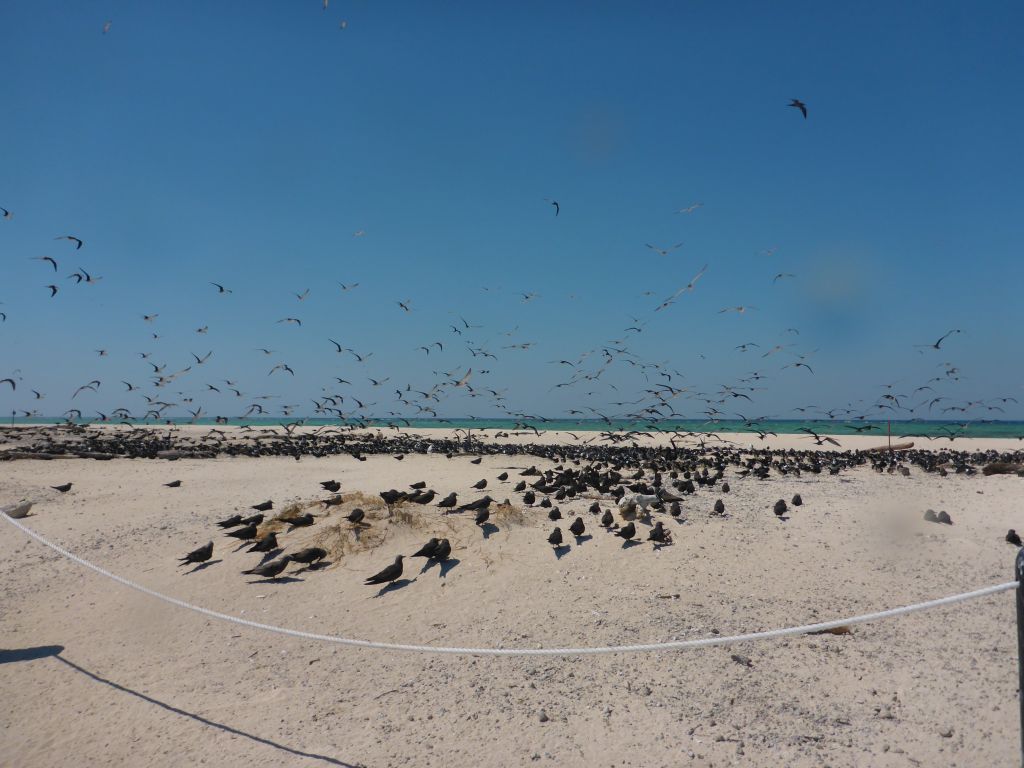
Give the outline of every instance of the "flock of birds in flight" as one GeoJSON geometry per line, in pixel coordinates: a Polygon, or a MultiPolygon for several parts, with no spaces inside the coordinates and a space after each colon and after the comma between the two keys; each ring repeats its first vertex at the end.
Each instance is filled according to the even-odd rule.
{"type": "MultiPolygon", "coordinates": [[[[167,361],[154,362],[152,351],[137,352],[139,361],[150,369],[148,390],[135,381],[119,380],[125,391],[145,398],[142,408],[122,405],[109,412],[90,412],[77,407],[78,398],[112,385],[101,376],[93,377],[70,392],[69,407],[62,415],[69,420],[122,421],[167,421],[183,409],[191,422],[210,417],[200,399],[231,394],[246,405],[230,417],[215,415],[218,424],[233,418],[277,418],[303,420],[295,414],[306,412],[317,418],[336,418],[362,427],[374,419],[409,425],[412,419],[439,419],[438,408],[444,398],[456,392],[487,400],[490,407],[515,422],[515,429],[535,430],[550,419],[510,407],[504,390],[479,382],[490,374],[488,363],[498,359],[498,349],[471,336],[483,327],[461,317],[449,326],[450,339],[427,339],[412,350],[429,358],[462,346],[471,357],[462,366],[433,372],[434,380],[426,385],[394,386],[389,404],[378,397],[392,377],[383,375],[363,376],[371,389],[341,390],[355,387],[354,374],[324,384],[308,406],[297,403],[279,405],[275,411],[269,404],[278,394],[245,394],[235,377],[203,382],[200,389],[167,391],[181,379],[204,372],[214,353],[212,349],[170,370],[167,361]]],[[[579,407],[568,410],[569,416],[603,423],[606,439],[634,438],[646,430],[672,430],[671,421],[693,419],[675,408],[680,398],[697,401],[699,416],[711,428],[725,421],[740,421],[744,430],[755,430],[762,440],[772,433],[759,428],[769,416],[749,417],[730,408],[739,402],[751,403],[770,376],[760,366],[736,380],[705,392],[684,384],[685,374],[663,362],[644,361],[630,349],[630,338],[642,333],[655,314],[666,312],[698,287],[710,268],[706,263],[685,283],[658,301],[653,290],[643,294],[657,301],[647,318],[634,317],[618,336],[575,356],[551,361],[569,374],[551,389],[580,388],[579,407]],[[593,397],[613,397],[619,386],[601,381],[612,364],[632,367],[643,380],[638,398],[606,400],[600,409],[587,404],[593,397]]],[[[961,421],[939,436],[953,437],[964,432],[969,424],[1005,412],[1005,405],[1018,402],[1012,397],[957,401],[945,391],[964,378],[956,364],[939,363],[937,375],[903,392],[894,391],[899,383],[881,385],[876,396],[830,409],[812,405],[795,408],[796,418],[853,424],[884,419],[910,420],[938,416],[961,421]]],[[[737,344],[733,350],[765,363],[776,355],[793,356],[780,369],[814,375],[813,352],[797,352],[798,328],[787,328],[778,342],[763,347],[757,340],[737,344]]],[[[104,278],[80,266],[65,277],[42,286],[53,301],[68,287],[97,286],[104,278]]],[[[323,343],[365,367],[375,352],[359,350],[328,337],[323,343]]],[[[38,403],[47,396],[39,389],[29,388],[34,406],[16,408],[10,413],[27,418],[56,415],[41,413],[38,403]]],[[[511,342],[500,347],[503,354],[529,351],[537,342],[512,340],[515,330],[501,332],[511,342]]],[[[73,233],[56,236],[55,240],[67,243],[80,264],[85,242],[73,233]]],[[[296,365],[278,358],[266,375],[296,377],[296,365]]],[[[680,241],[665,247],[645,242],[645,248],[666,259],[684,246],[680,241]]],[[[932,343],[916,345],[920,350],[944,351],[943,343],[962,330],[953,328],[932,343]]],[[[758,311],[758,307],[744,304],[720,308],[719,313],[742,316],[758,311]]],[[[55,256],[31,256],[57,275],[62,265],[55,256]]],[[[14,392],[24,378],[18,369],[0,380],[14,392]]],[[[302,317],[290,313],[275,322],[302,330],[302,317]]],[[[219,281],[208,281],[218,297],[227,298],[235,291],[219,281]]],[[[416,311],[412,300],[394,299],[394,306],[405,315],[416,311]]],[[[794,97],[787,105],[808,119],[808,104],[794,97]]],[[[675,209],[674,214],[693,215],[704,206],[697,202],[675,209]]],[[[772,285],[798,276],[784,269],[773,274],[772,285]]],[[[545,198],[558,218],[563,208],[557,199],[545,198]]],[[[360,287],[360,283],[338,283],[343,295],[360,287]]],[[[292,294],[300,304],[311,296],[310,288],[292,294]]],[[[521,292],[523,304],[541,298],[536,292],[521,292]]],[[[145,324],[157,323],[159,312],[142,315],[145,324]]],[[[254,351],[270,358],[276,352],[262,346],[254,351]]],[[[14,218],[10,209],[0,207],[3,221],[14,218]]],[[[94,350],[99,358],[110,357],[109,349],[94,350]]],[[[197,337],[209,333],[208,325],[196,328],[197,337]]],[[[103,34],[110,33],[112,21],[104,22],[103,34]]],[[[356,230],[353,237],[366,237],[366,230],[356,230]]],[[[0,310],[0,323],[7,321],[7,313],[0,310]]],[[[776,253],[773,247],[762,252],[767,257],[776,253]]],[[[876,428],[867,422],[858,432],[876,428]]],[[[323,0],[323,11],[328,12],[329,0],[323,0]]],[[[151,341],[162,338],[152,332],[151,341]]]]}

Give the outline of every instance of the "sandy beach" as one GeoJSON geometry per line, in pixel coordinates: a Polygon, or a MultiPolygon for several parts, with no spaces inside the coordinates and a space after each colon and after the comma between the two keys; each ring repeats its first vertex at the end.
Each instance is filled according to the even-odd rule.
{"type": "MultiPolygon", "coordinates": [[[[565,766],[796,766],[1014,765],[1019,757],[1013,593],[853,628],[851,632],[698,650],[582,657],[456,657],[353,649],[263,633],[174,608],[86,571],[5,525],[2,543],[2,763],[13,765],[138,765],[565,766]]],[[[557,556],[545,540],[553,525],[543,507],[523,508],[511,487],[531,464],[543,471],[555,462],[526,455],[472,455],[408,454],[399,462],[393,456],[179,460],[19,460],[3,464],[2,500],[34,499],[29,526],[94,563],[168,595],[242,618],[320,633],[411,644],[526,648],[644,643],[732,634],[835,619],[1010,581],[1015,550],[1002,540],[1008,528],[1021,526],[1022,480],[1016,476],[879,474],[869,468],[759,480],[726,470],[730,491],[702,488],[682,503],[684,523],[664,516],[675,543],[656,550],[649,542],[626,548],[587,511],[594,498],[560,500],[563,530],[578,513],[591,536],[557,556]],[[338,507],[311,506],[317,524],[280,535],[285,553],[324,542],[337,554],[322,570],[291,569],[276,583],[240,574],[260,562],[217,529],[215,522],[270,498],[276,509],[329,497],[318,482],[336,478],[347,501],[338,507]],[[455,490],[462,501],[479,497],[470,486],[484,477],[494,498],[516,504],[482,530],[467,513],[446,515],[434,505],[400,505],[391,519],[376,493],[424,481],[441,496],[455,490]],[[406,559],[406,583],[382,592],[361,582],[403,553],[409,556],[431,536],[450,538],[454,553],[444,566],[406,559]],[[175,560],[212,539],[212,562],[188,574],[175,560]],[[774,518],[771,505],[800,493],[804,502],[785,523],[774,518]],[[370,522],[357,541],[344,515],[359,503],[370,522]],[[925,508],[949,511],[952,527],[923,521],[925,508]],[[725,517],[710,514],[718,497],[727,505],[725,517]],[[48,487],[68,481],[74,488],[62,495],[48,487]]],[[[1016,446],[962,440],[956,449],[1014,450],[1016,446]]],[[[846,443],[879,444],[878,437],[846,438],[846,443]]],[[[808,441],[783,435],[775,448],[808,441]]]]}

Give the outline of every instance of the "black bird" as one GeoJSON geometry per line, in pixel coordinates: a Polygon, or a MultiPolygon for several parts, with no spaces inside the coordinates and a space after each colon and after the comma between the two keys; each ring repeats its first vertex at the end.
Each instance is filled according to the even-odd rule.
{"type": "Polygon", "coordinates": [[[519,481],[513,489],[514,492],[522,492],[526,487],[526,481],[519,481]]]}
{"type": "Polygon", "coordinates": [[[408,500],[416,504],[425,505],[431,502],[436,497],[436,491],[430,490],[425,492],[417,491],[415,495],[411,496],[408,500]]]}
{"type": "Polygon", "coordinates": [[[283,522],[287,523],[295,527],[301,527],[310,526],[315,523],[315,518],[310,512],[303,515],[285,518],[285,517],[278,518],[283,522]]]}
{"type": "Polygon", "coordinates": [[[201,563],[209,560],[212,555],[213,547],[212,541],[205,546],[195,549],[182,558],[180,558],[181,565],[193,563],[201,563]]]}
{"type": "Polygon", "coordinates": [[[441,539],[436,548],[430,557],[432,559],[438,561],[445,561],[450,555],[452,550],[451,545],[448,539],[441,539]]]}
{"type": "Polygon", "coordinates": [[[286,555],[278,559],[252,569],[241,572],[247,575],[254,575],[266,578],[273,579],[279,576],[284,570],[293,558],[291,555],[286,555]]]}
{"type": "Polygon", "coordinates": [[[401,577],[403,572],[403,555],[398,555],[393,563],[378,573],[365,580],[364,585],[378,585],[393,582],[401,577]]]}
{"type": "Polygon", "coordinates": [[[569,527],[569,531],[577,538],[582,536],[585,531],[585,525],[583,520],[581,517],[577,517],[569,527]]]}
{"type": "Polygon", "coordinates": [[[457,509],[459,511],[476,511],[487,508],[493,500],[489,495],[468,504],[463,505],[457,509]]]}
{"type": "Polygon", "coordinates": [[[787,106],[799,109],[802,113],[804,118],[807,119],[807,111],[806,106],[803,102],[798,99],[792,99],[789,105],[787,106]]]}
{"type": "Polygon", "coordinates": [[[273,507],[273,502],[269,500],[262,503],[254,505],[250,508],[260,512],[265,512],[271,510],[273,507]]]}
{"type": "Polygon", "coordinates": [[[649,533],[648,540],[657,543],[665,543],[671,539],[671,535],[665,530],[661,521],[658,521],[649,533]]]}
{"type": "Polygon", "coordinates": [[[245,525],[260,525],[264,520],[264,515],[261,513],[253,515],[243,518],[240,522],[245,525]]]}
{"type": "Polygon", "coordinates": [[[278,545],[276,533],[272,532],[259,539],[247,552],[268,552],[277,548],[278,545]]]}
{"type": "Polygon", "coordinates": [[[346,517],[349,522],[353,524],[357,524],[361,522],[365,517],[365,513],[363,509],[357,507],[350,512],[346,517]]]}
{"type": "Polygon", "coordinates": [[[325,505],[325,507],[339,506],[344,503],[344,499],[342,495],[337,495],[329,499],[325,499],[320,502],[325,505]]]}
{"type": "Polygon", "coordinates": [[[61,493],[67,493],[72,487],[73,483],[67,483],[62,485],[56,486],[51,486],[52,489],[56,490],[61,493]]]}
{"type": "Polygon", "coordinates": [[[938,513],[936,517],[936,521],[940,523],[949,525],[953,525],[951,518],[946,511],[943,510],[938,513]]]}
{"type": "Polygon", "coordinates": [[[725,507],[724,503],[721,499],[717,499],[714,505],[714,513],[720,515],[725,513],[725,507]]]}
{"type": "Polygon", "coordinates": [[[795,506],[802,506],[803,503],[801,495],[798,493],[793,496],[791,503],[795,506]]]}
{"type": "Polygon", "coordinates": [[[477,465],[481,463],[482,459],[482,457],[478,457],[471,460],[470,463],[475,464],[477,465]]]}
{"type": "Polygon", "coordinates": [[[475,525],[481,526],[486,523],[489,518],[490,513],[488,508],[483,508],[476,513],[475,520],[475,525]]]}
{"type": "Polygon", "coordinates": [[[320,561],[327,556],[327,551],[319,547],[310,547],[299,551],[292,555],[290,560],[307,565],[320,561]]]}
{"type": "Polygon", "coordinates": [[[602,516],[600,522],[603,527],[608,528],[612,526],[614,522],[614,518],[610,510],[606,510],[602,516]]]}
{"type": "Polygon", "coordinates": [[[421,547],[418,551],[414,553],[411,557],[420,557],[431,558],[437,550],[440,540],[436,538],[431,538],[428,542],[421,547]]]}
{"type": "Polygon", "coordinates": [[[325,490],[332,493],[337,493],[340,489],[340,483],[335,480],[331,480],[327,481],[320,482],[321,487],[325,490]]]}
{"type": "Polygon", "coordinates": [[[165,487],[172,488],[177,488],[182,485],[182,481],[176,480],[168,483],[164,483],[165,487]]]}
{"type": "Polygon", "coordinates": [[[419,481],[412,484],[410,484],[410,488],[414,490],[420,490],[426,488],[426,481],[419,481]]]}
{"type": "Polygon", "coordinates": [[[551,508],[548,514],[549,520],[554,521],[561,519],[562,517],[560,510],[556,505],[555,507],[551,508]]]}
{"type": "Polygon", "coordinates": [[[497,476],[498,481],[504,481],[508,479],[508,472],[504,472],[497,476]]]}
{"type": "Polygon", "coordinates": [[[590,513],[595,515],[600,514],[601,511],[599,502],[594,501],[589,508],[590,513]]]}
{"type": "Polygon", "coordinates": [[[677,518],[681,516],[682,511],[679,502],[675,501],[670,505],[670,515],[677,518]]]}
{"type": "Polygon", "coordinates": [[[730,486],[728,482],[724,482],[722,485],[721,489],[723,493],[729,493],[731,489],[730,490],[730,486]]]}
{"type": "Polygon", "coordinates": [[[1014,529],[1009,529],[1008,533],[1006,534],[1005,541],[1014,545],[1020,547],[1024,544],[1020,537],[1014,529]]]}
{"type": "Polygon", "coordinates": [[[632,539],[636,534],[635,524],[632,521],[615,532],[615,535],[627,540],[632,539]]]}
{"type": "Polygon", "coordinates": [[[563,537],[561,529],[556,526],[549,536],[548,539],[549,544],[556,548],[560,547],[563,542],[563,537]]]}
{"type": "Polygon", "coordinates": [[[406,494],[403,492],[393,489],[381,492],[378,495],[384,500],[386,505],[390,507],[399,501],[405,498],[406,494]]]}
{"type": "Polygon", "coordinates": [[[241,515],[236,514],[228,518],[217,523],[218,526],[224,528],[229,528],[243,524],[243,519],[241,515]]]}
{"type": "Polygon", "coordinates": [[[453,492],[446,496],[443,500],[437,504],[438,507],[445,508],[449,508],[453,507],[457,505],[457,496],[455,492],[453,492]]]}
{"type": "Polygon", "coordinates": [[[775,504],[773,510],[774,514],[778,517],[782,517],[787,513],[788,508],[784,500],[780,499],[775,504]]]}
{"type": "Polygon", "coordinates": [[[474,489],[481,490],[486,488],[487,483],[487,479],[482,479],[476,483],[472,486],[474,489]]]}
{"type": "Polygon", "coordinates": [[[242,540],[251,540],[256,538],[257,534],[257,526],[254,524],[250,524],[236,530],[227,532],[226,535],[232,537],[242,540]]]}
{"type": "Polygon", "coordinates": [[[532,505],[536,502],[536,497],[535,493],[531,490],[526,492],[523,497],[523,502],[528,505],[532,505]]]}

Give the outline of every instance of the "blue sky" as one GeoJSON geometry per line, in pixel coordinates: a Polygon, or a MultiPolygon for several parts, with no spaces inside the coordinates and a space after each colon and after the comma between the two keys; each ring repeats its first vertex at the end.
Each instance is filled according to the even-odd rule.
{"type": "MultiPolygon", "coordinates": [[[[553,416],[584,404],[615,414],[648,384],[623,355],[591,386],[551,388],[570,374],[557,362],[624,338],[633,360],[666,364],[695,392],[713,392],[754,370],[767,377],[744,413],[785,417],[797,406],[875,402],[885,382],[907,392],[955,364],[962,381],[943,384],[950,404],[1001,396],[1024,398],[1019,299],[1024,280],[1020,135],[1024,135],[1020,3],[590,3],[440,4],[306,0],[286,3],[7,3],[0,31],[4,116],[0,124],[0,204],[14,215],[0,222],[0,379],[19,371],[19,391],[0,386],[0,408],[62,413],[76,387],[97,378],[103,385],[74,399],[83,410],[142,409],[143,399],[118,382],[128,380],[153,396],[141,351],[172,372],[213,350],[211,360],[155,394],[175,402],[191,395],[209,415],[238,413],[259,393],[309,414],[312,400],[336,376],[377,415],[394,408],[394,384],[427,390],[448,372],[475,368],[474,386],[504,390],[509,408],[553,416]],[[651,310],[708,264],[698,287],[662,313],[651,310]],[[221,379],[237,380],[246,398],[200,394],[221,379]],[[372,356],[365,365],[335,352],[327,337],[372,356]],[[915,349],[953,328],[963,329],[938,351],[915,349]],[[80,267],[103,280],[78,286],[66,277],[80,267]],[[814,373],[781,366],[809,353],[814,373]],[[792,97],[808,104],[809,120],[786,106],[792,97]],[[459,316],[484,327],[454,334],[459,316]],[[499,358],[473,358],[467,339],[499,358]],[[757,307],[742,316],[718,311],[737,304],[757,307]],[[84,239],[83,249],[53,238],[66,233],[84,239]],[[414,348],[435,341],[446,347],[427,356],[414,348]],[[297,374],[266,373],[277,362],[287,362],[297,374]],[[767,359],[760,352],[782,343],[796,345],[767,359]],[[644,247],[684,245],[665,257],[644,247]],[[276,323],[285,316],[302,318],[302,328],[276,323]],[[58,273],[34,256],[57,258],[58,273]],[[220,297],[210,280],[234,290],[220,297]],[[501,349],[530,341],[530,351],[501,349]],[[673,211],[701,201],[690,215],[673,211]],[[338,281],[360,286],[343,294],[338,281]],[[374,389],[367,378],[392,380],[374,389]]],[[[441,415],[496,415],[492,399],[447,390],[441,415]]],[[[1024,418],[1024,407],[1010,403],[974,417],[1024,418]]],[[[676,399],[678,412],[697,417],[706,406],[700,400],[676,399]]]]}

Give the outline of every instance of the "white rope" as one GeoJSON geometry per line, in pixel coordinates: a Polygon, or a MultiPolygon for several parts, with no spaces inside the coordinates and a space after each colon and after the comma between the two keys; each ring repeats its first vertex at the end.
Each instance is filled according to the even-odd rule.
{"type": "Polygon", "coordinates": [[[128,587],[163,601],[216,619],[257,629],[304,639],[320,641],[361,648],[441,654],[507,656],[567,656],[633,652],[651,652],[700,648],[795,636],[878,620],[949,605],[1014,589],[1020,585],[1016,581],[999,584],[960,594],[862,615],[819,623],[737,635],[658,643],[580,648],[490,648],[444,647],[375,642],[307,632],[251,621],[190,604],[182,600],[162,594],[112,573],[79,557],[50,541],[5,513],[1,513],[3,518],[30,537],[76,563],[128,587]]]}

